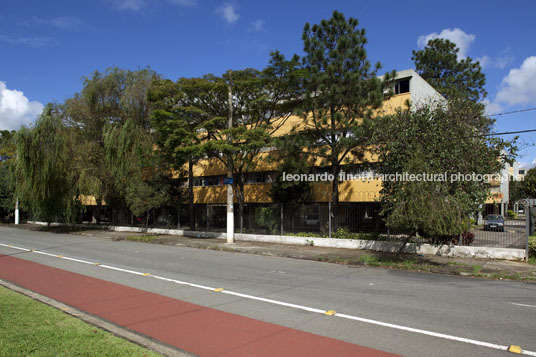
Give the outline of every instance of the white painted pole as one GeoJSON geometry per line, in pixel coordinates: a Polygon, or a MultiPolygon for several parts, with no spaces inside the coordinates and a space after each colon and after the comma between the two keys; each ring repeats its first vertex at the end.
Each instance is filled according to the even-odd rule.
{"type": "Polygon", "coordinates": [[[20,224],[19,207],[19,203],[18,198],[17,196],[15,211],[15,223],[16,225],[20,224]]]}
{"type": "MultiPolygon", "coordinates": [[[[228,179],[227,188],[227,223],[226,238],[228,244],[234,244],[234,221],[233,198],[233,188],[232,184],[233,176],[233,170],[232,153],[228,153],[227,164],[227,181],[228,179]]],[[[229,107],[228,122],[228,130],[232,129],[233,124],[232,101],[232,87],[231,77],[229,78],[228,95],[228,103],[229,107]]],[[[227,138],[229,144],[233,143],[232,142],[232,137],[230,131],[227,138]]],[[[231,76],[231,70],[229,70],[229,76],[231,76]]]]}

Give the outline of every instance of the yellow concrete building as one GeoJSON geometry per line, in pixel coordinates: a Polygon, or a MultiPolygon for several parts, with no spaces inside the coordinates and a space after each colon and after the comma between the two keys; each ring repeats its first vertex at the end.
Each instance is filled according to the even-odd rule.
{"type": "MultiPolygon", "coordinates": [[[[412,69],[398,72],[395,83],[394,94],[389,100],[385,101],[381,109],[382,113],[391,114],[398,108],[404,108],[409,101],[415,106],[427,104],[431,101],[443,100],[440,94],[412,69]]],[[[227,170],[221,161],[214,159],[200,161],[194,168],[194,204],[224,204],[226,200],[226,187],[223,183],[227,170]]],[[[276,177],[276,164],[265,159],[271,154],[269,149],[259,155],[254,167],[248,173],[244,190],[245,203],[270,203],[271,199],[268,194],[271,183],[276,177]]],[[[371,180],[354,180],[341,182],[339,186],[339,199],[341,203],[349,202],[374,203],[378,198],[382,183],[377,179],[371,180]]],[[[331,182],[318,182],[312,184],[314,201],[320,203],[330,202],[331,182]]],[[[305,130],[303,118],[298,116],[291,116],[274,133],[275,137],[288,134],[294,128],[305,130]]],[[[312,164],[316,167],[324,167],[330,165],[318,159],[312,164]]],[[[357,174],[355,171],[349,174],[357,174]]]]}

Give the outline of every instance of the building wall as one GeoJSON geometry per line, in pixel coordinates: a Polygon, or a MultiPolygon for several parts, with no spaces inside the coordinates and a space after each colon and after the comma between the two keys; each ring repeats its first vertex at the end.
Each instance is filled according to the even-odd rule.
{"type": "MultiPolygon", "coordinates": [[[[346,181],[341,183],[339,187],[339,197],[341,202],[373,202],[377,200],[381,186],[381,181],[377,180],[369,181],[346,181]]],[[[217,203],[222,204],[226,202],[226,185],[216,185],[212,186],[194,186],[194,203],[199,204],[217,203]]],[[[227,172],[226,167],[221,160],[213,158],[199,161],[194,167],[194,176],[198,177],[217,176],[225,176],[227,172]]],[[[244,184],[245,203],[270,203],[271,200],[268,195],[271,183],[244,184]]],[[[283,124],[276,122],[275,125],[281,125],[272,135],[277,136],[287,135],[293,131],[306,130],[302,116],[290,116],[283,124]]],[[[269,150],[260,154],[250,171],[251,172],[276,172],[278,163],[268,158],[277,153],[269,150]]],[[[397,108],[403,108],[411,98],[411,93],[402,93],[391,97],[388,101],[386,101],[380,110],[382,114],[393,114],[397,108]]],[[[313,196],[316,202],[330,202],[331,183],[318,182],[312,184],[313,196]]],[[[330,165],[328,162],[319,157],[314,157],[309,161],[310,166],[320,167],[330,165]]],[[[377,160],[368,152],[365,156],[366,161],[374,162],[377,160]]],[[[347,158],[354,163],[360,163],[349,153],[347,158]]]]}

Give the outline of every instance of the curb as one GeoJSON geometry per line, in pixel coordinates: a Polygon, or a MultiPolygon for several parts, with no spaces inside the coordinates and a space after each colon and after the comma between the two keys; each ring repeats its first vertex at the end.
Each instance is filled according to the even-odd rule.
{"type": "Polygon", "coordinates": [[[11,290],[22,294],[42,303],[46,304],[64,312],[85,322],[95,326],[126,340],[153,351],[169,357],[190,357],[197,356],[186,351],[182,351],[175,348],[134,332],[82,311],[45,296],[0,279],[0,285],[11,290]]]}

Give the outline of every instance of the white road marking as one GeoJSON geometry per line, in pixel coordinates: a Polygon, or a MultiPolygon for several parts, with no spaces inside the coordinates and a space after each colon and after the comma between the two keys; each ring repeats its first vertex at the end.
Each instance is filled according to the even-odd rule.
{"type": "MultiPolygon", "coordinates": [[[[486,347],[503,351],[507,351],[509,346],[491,343],[425,330],[360,317],[340,313],[336,312],[333,316],[361,322],[390,328],[420,334],[445,339],[486,347]]],[[[264,298],[246,294],[225,290],[221,291],[221,293],[283,306],[294,308],[320,314],[325,314],[329,311],[276,300],[264,298]]],[[[95,265],[96,263],[78,259],[61,256],[60,259],[64,259],[82,263],[94,265],[94,266],[142,276],[148,273],[144,273],[103,264],[95,265]]],[[[215,288],[155,275],[150,275],[146,277],[149,277],[201,289],[214,291],[215,288]]],[[[58,255],[1,243],[0,246],[8,247],[14,249],[50,256],[58,258],[58,255]]],[[[536,356],[536,352],[523,349],[522,354],[532,356],[536,356]]],[[[536,307],[536,306],[512,303],[514,305],[536,307]]]]}
{"type": "Polygon", "coordinates": [[[536,308],[536,305],[521,304],[517,303],[510,303],[513,305],[527,307],[531,307],[536,308]]]}

